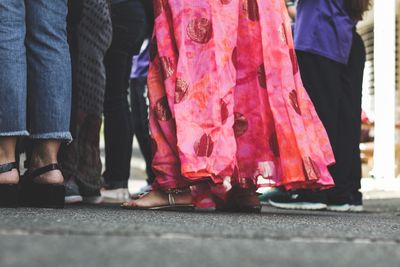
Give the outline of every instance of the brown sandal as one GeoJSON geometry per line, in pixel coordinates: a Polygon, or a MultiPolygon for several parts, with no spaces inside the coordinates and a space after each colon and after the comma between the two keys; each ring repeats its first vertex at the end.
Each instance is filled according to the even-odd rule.
{"type": "MultiPolygon", "coordinates": [[[[135,207],[124,205],[122,205],[122,208],[126,209],[135,210],[149,210],[170,211],[194,211],[196,207],[192,204],[176,204],[175,196],[183,193],[187,193],[190,192],[190,188],[186,188],[184,189],[172,189],[165,192],[168,196],[168,205],[164,205],[151,207],[135,207]]],[[[140,197],[140,198],[144,197],[147,193],[141,196],[140,197]]]]}

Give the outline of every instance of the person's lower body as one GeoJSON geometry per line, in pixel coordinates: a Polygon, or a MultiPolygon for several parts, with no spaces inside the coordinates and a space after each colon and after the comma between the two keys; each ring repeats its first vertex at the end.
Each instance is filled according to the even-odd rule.
{"type": "MultiPolygon", "coordinates": [[[[64,194],[63,177],[57,163],[57,155],[61,143],[72,139],[69,129],[71,89],[71,77],[70,62],[66,31],[67,1],[63,0],[52,1],[38,0],[34,1],[14,0],[5,0],[0,3],[0,87],[1,95],[0,120],[0,196],[8,192],[19,183],[19,188],[16,192],[19,196],[19,204],[26,206],[51,207],[59,208],[63,207],[64,194]],[[20,180],[19,175],[16,150],[17,138],[30,137],[32,144],[31,154],[29,155],[28,170],[20,180]]],[[[2,196],[0,200],[0,206],[8,201],[2,196]]]]}
{"type": "Polygon", "coordinates": [[[281,208],[310,210],[315,209],[327,209],[333,211],[362,211],[362,195],[359,191],[361,176],[361,165],[359,144],[361,133],[361,113],[362,83],[365,58],[365,48],[360,36],[355,35],[348,65],[342,65],[320,56],[298,51],[298,58],[303,81],[320,117],[326,128],[335,154],[336,164],[329,169],[336,184],[335,188],[317,193],[310,191],[294,191],[289,194],[272,198],[270,202],[273,206],[281,208]]]}
{"type": "Polygon", "coordinates": [[[146,164],[147,184],[151,185],[154,181],[155,176],[152,170],[152,158],[151,143],[149,127],[148,111],[147,84],[147,77],[131,79],[130,84],[130,101],[134,134],[137,140],[142,154],[146,164]]]}
{"type": "Polygon", "coordinates": [[[137,200],[126,203],[123,207],[137,209],[186,209],[194,206],[200,208],[216,208],[221,210],[258,212],[262,208],[255,192],[259,186],[283,186],[288,189],[301,188],[323,189],[333,187],[333,182],[327,168],[334,160],[328,137],[302,85],[290,33],[290,24],[286,17],[284,4],[279,1],[255,1],[233,0],[221,6],[220,2],[187,3],[182,5],[173,0],[159,2],[155,9],[157,16],[148,82],[150,105],[150,130],[154,149],[153,168],[156,177],[153,186],[153,191],[137,200]]]}
{"type": "Polygon", "coordinates": [[[128,181],[130,174],[130,164],[132,151],[133,131],[132,119],[127,97],[129,85],[129,81],[132,64],[132,57],[139,52],[143,41],[147,34],[147,22],[144,8],[141,2],[137,0],[132,0],[112,5],[113,40],[110,48],[107,53],[105,58],[106,74],[106,88],[104,106],[104,120],[105,152],[106,156],[105,169],[103,174],[105,185],[105,189],[112,190],[122,189],[127,190],[128,181]]]}
{"type": "Polygon", "coordinates": [[[101,202],[100,190],[102,186],[100,151],[100,137],[106,77],[105,78],[104,56],[111,42],[112,35],[111,20],[107,0],[83,0],[78,7],[73,5],[76,1],[70,2],[71,8],[69,15],[69,31],[72,60],[73,80],[73,100],[71,130],[74,136],[74,141],[67,146],[62,147],[60,155],[60,162],[63,168],[63,173],[66,179],[66,203],[74,203],[78,202],[93,203],[101,202]]]}

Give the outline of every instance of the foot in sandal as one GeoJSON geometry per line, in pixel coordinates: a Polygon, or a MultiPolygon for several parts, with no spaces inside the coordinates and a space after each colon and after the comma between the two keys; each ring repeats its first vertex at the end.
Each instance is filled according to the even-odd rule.
{"type": "Polygon", "coordinates": [[[127,209],[150,210],[193,210],[195,206],[191,203],[193,201],[190,189],[186,189],[182,190],[181,189],[177,190],[173,190],[168,192],[158,191],[152,191],[144,195],[140,198],[123,204],[122,207],[127,209]]]}

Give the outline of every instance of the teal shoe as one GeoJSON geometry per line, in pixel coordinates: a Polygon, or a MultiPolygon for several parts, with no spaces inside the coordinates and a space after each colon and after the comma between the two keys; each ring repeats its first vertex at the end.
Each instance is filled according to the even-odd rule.
{"type": "Polygon", "coordinates": [[[279,196],[283,196],[287,195],[287,191],[283,188],[281,187],[277,187],[275,188],[271,188],[267,191],[258,196],[261,203],[262,204],[264,205],[269,204],[269,200],[273,197],[279,196]]]}

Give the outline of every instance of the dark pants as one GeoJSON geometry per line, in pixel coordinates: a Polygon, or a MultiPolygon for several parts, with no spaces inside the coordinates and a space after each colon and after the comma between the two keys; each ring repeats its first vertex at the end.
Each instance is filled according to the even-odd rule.
{"type": "Polygon", "coordinates": [[[106,160],[104,176],[106,186],[110,188],[116,188],[127,187],[130,171],[130,164],[132,149],[133,128],[132,119],[127,97],[129,85],[129,80],[133,55],[138,54],[144,39],[148,34],[148,24],[145,10],[140,0],[128,0],[124,2],[112,5],[113,40],[110,48],[105,58],[106,72],[107,77],[104,107],[104,123],[105,145],[106,160]]]}
{"type": "Polygon", "coordinates": [[[353,40],[353,44],[348,65],[341,64],[323,57],[314,54],[298,51],[297,54],[303,82],[320,118],[326,129],[336,158],[336,164],[330,167],[330,171],[334,179],[336,186],[334,189],[329,191],[328,196],[346,198],[350,197],[351,193],[360,189],[361,171],[361,165],[359,145],[360,141],[361,119],[361,100],[363,73],[365,61],[365,48],[360,36],[355,34],[353,40]]]}
{"type": "Polygon", "coordinates": [[[130,96],[131,102],[132,118],[134,133],[138,141],[141,152],[145,160],[146,164],[146,169],[148,180],[147,179],[148,184],[152,184],[155,178],[152,169],[151,162],[152,164],[152,159],[151,142],[149,132],[148,107],[147,101],[147,97],[145,96],[147,84],[147,78],[141,78],[131,79],[131,83],[130,87],[131,89],[130,96]]]}

